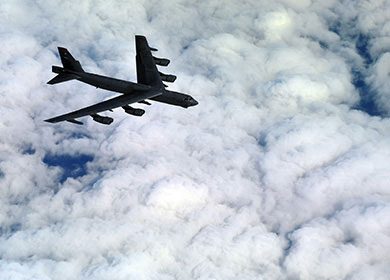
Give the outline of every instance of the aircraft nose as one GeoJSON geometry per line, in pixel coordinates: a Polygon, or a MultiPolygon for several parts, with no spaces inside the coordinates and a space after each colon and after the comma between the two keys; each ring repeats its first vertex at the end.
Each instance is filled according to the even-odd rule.
{"type": "Polygon", "coordinates": [[[195,106],[199,104],[198,103],[195,99],[192,99],[191,102],[191,106],[195,106]]]}

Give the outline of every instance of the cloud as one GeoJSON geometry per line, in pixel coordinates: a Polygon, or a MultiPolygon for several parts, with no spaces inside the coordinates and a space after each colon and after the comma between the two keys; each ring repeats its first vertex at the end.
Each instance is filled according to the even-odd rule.
{"type": "Polygon", "coordinates": [[[0,107],[2,118],[0,127],[0,278],[25,279],[300,279],[387,279],[389,258],[389,189],[390,123],[388,117],[388,37],[387,18],[388,2],[364,1],[354,6],[348,1],[247,1],[238,3],[175,1],[164,3],[136,1],[118,2],[85,1],[76,6],[63,1],[25,1],[8,2],[0,7],[0,107]],[[45,124],[42,119],[100,101],[113,94],[74,81],[54,86],[44,84],[51,78],[50,65],[60,64],[55,47],[64,45],[80,60],[85,70],[135,81],[133,34],[145,34],[162,57],[168,57],[173,61],[165,72],[177,74],[178,79],[170,88],[192,94],[201,104],[187,110],[156,103],[146,108],[147,113],[141,118],[133,118],[118,110],[106,112],[116,120],[108,128],[85,118],[85,126],[45,124]],[[70,167],[49,165],[46,157],[79,159],[81,173],[75,173],[64,181],[62,176],[70,167]],[[379,116],[369,116],[367,107],[358,106],[367,96],[380,110],[379,116]],[[359,87],[358,79],[365,87],[359,87]]]}
{"type": "Polygon", "coordinates": [[[363,276],[373,279],[385,279],[389,271],[386,265],[386,257],[384,252],[381,247],[390,245],[390,241],[388,237],[388,232],[389,226],[383,218],[388,215],[388,204],[371,202],[366,204],[359,203],[359,204],[352,203],[349,208],[342,210],[335,215],[326,220],[320,219],[312,222],[297,230],[291,234],[292,245],[289,256],[285,264],[287,268],[291,273],[290,277],[305,278],[333,278],[340,279],[348,277],[347,273],[353,270],[352,279],[357,279],[363,276]],[[324,269],[318,270],[318,262],[324,269]],[[373,239],[382,241],[380,245],[373,239]]]}
{"type": "Polygon", "coordinates": [[[390,108],[389,97],[390,83],[388,78],[390,74],[390,53],[387,52],[380,56],[377,62],[373,66],[371,75],[368,78],[376,92],[378,106],[388,115],[390,108]]]}

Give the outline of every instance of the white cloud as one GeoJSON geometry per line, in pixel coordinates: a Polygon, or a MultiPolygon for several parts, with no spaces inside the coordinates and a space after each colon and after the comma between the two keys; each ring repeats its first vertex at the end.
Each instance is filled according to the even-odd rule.
{"type": "Polygon", "coordinates": [[[390,123],[388,117],[388,28],[387,19],[388,1],[363,1],[358,6],[348,1],[259,1],[231,2],[209,1],[195,4],[190,1],[150,2],[121,2],[85,1],[76,5],[61,1],[26,1],[9,2],[0,6],[0,107],[2,118],[0,127],[0,278],[21,279],[315,279],[385,279],[389,273],[389,189],[390,123]],[[74,81],[54,86],[44,84],[51,78],[50,65],[60,63],[56,53],[56,46],[66,46],[87,70],[135,81],[133,34],[145,34],[161,55],[169,57],[173,62],[165,72],[177,74],[178,80],[171,88],[191,93],[201,104],[187,110],[154,103],[142,118],[133,118],[118,110],[110,113],[116,120],[111,126],[102,126],[85,117],[86,125],[81,127],[66,123],[55,125],[43,123],[45,118],[102,100],[111,94],[74,81]],[[93,160],[86,165],[88,174],[59,183],[61,168],[48,167],[42,161],[46,154],[93,155],[93,160]],[[354,71],[359,70],[383,115],[375,117],[351,108],[359,104],[359,91],[353,85],[354,71]],[[367,66],[355,45],[359,33],[368,36],[367,50],[374,61],[367,66]]]}
{"type": "Polygon", "coordinates": [[[369,80],[377,94],[376,93],[378,105],[388,116],[390,111],[390,79],[389,81],[390,73],[390,52],[387,52],[380,56],[378,60],[374,65],[372,70],[372,74],[370,75],[369,80]]]}

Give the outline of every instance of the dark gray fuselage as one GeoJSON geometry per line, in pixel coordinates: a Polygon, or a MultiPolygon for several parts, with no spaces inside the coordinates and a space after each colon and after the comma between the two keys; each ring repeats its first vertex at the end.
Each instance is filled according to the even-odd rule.
{"type": "Polygon", "coordinates": [[[151,98],[152,100],[172,105],[179,106],[186,108],[193,106],[198,104],[196,100],[189,95],[173,91],[167,90],[163,87],[159,88],[127,81],[91,73],[85,72],[75,72],[67,70],[66,71],[78,76],[77,80],[99,88],[124,94],[131,94],[138,91],[147,91],[161,92],[162,94],[158,96],[151,98]]]}

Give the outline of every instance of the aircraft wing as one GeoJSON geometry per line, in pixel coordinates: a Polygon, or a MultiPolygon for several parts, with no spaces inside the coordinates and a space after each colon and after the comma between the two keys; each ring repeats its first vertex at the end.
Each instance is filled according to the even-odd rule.
{"type": "Polygon", "coordinates": [[[156,49],[150,48],[147,41],[145,37],[140,35],[135,35],[136,49],[136,56],[137,78],[137,82],[146,85],[157,86],[160,88],[163,84],[161,79],[160,74],[156,66],[156,63],[152,55],[151,51],[157,51],[156,49]]]}
{"type": "Polygon", "coordinates": [[[131,94],[126,94],[118,96],[96,104],[62,115],[58,116],[45,120],[46,122],[55,123],[63,121],[67,121],[78,124],[83,124],[80,122],[75,120],[75,118],[83,117],[84,116],[96,114],[100,112],[124,106],[133,103],[145,100],[156,96],[161,95],[161,92],[155,91],[138,91],[140,92],[135,92],[131,94]]]}

